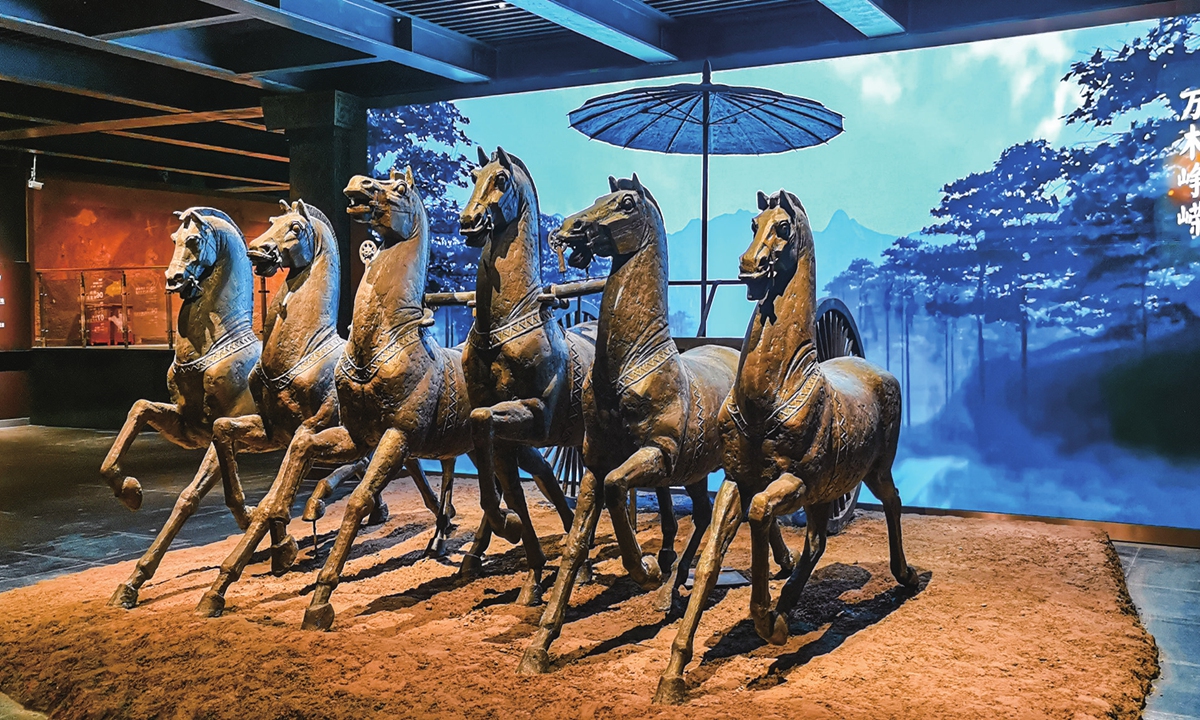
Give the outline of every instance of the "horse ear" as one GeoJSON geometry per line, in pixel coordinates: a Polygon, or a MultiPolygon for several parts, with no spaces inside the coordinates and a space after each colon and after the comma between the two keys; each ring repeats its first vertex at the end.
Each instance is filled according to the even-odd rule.
{"type": "Polygon", "coordinates": [[[780,206],[791,215],[794,217],[797,214],[795,205],[792,203],[790,194],[781,189],[779,193],[780,201],[780,206]]]}
{"type": "Polygon", "coordinates": [[[645,196],[646,192],[644,187],[641,183],[635,171],[632,175],[631,181],[632,180],[633,187],[640,195],[645,196]]]}
{"type": "Polygon", "coordinates": [[[308,206],[302,199],[298,199],[295,204],[295,208],[300,215],[307,221],[312,222],[308,211],[308,206]]]}
{"type": "Polygon", "coordinates": [[[757,199],[758,209],[761,211],[765,211],[769,206],[769,199],[764,192],[760,190],[757,194],[757,199]]]}
{"type": "Polygon", "coordinates": [[[610,188],[610,192],[617,192],[618,188],[618,182],[615,177],[610,175],[608,179],[610,188]]]}
{"type": "Polygon", "coordinates": [[[404,172],[404,179],[406,183],[409,187],[413,187],[415,184],[415,180],[414,176],[412,172],[411,166],[406,166],[404,172]]]}
{"type": "Polygon", "coordinates": [[[501,164],[507,168],[512,168],[512,162],[510,156],[502,149],[504,148],[498,146],[496,152],[497,158],[501,163],[501,164]]]}
{"type": "Polygon", "coordinates": [[[489,162],[489,158],[487,154],[481,146],[477,146],[478,158],[479,164],[481,167],[487,165],[489,162]]]}
{"type": "Polygon", "coordinates": [[[389,171],[389,181],[395,181],[397,178],[397,172],[394,166],[389,171]]]}
{"type": "Polygon", "coordinates": [[[291,210],[291,208],[286,200],[280,199],[279,203],[283,211],[287,212],[291,210]]]}
{"type": "Polygon", "coordinates": [[[184,217],[186,213],[186,211],[173,211],[173,215],[177,217],[178,219],[183,220],[184,217]]]}

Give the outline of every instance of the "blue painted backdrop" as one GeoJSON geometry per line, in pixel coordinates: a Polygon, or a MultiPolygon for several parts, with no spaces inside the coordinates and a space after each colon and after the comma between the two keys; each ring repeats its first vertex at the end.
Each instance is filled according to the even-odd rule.
{"type": "MultiPolygon", "coordinates": [[[[714,159],[710,270],[714,277],[735,277],[737,258],[750,241],[755,191],[786,188],[800,195],[814,223],[820,286],[849,303],[865,336],[868,357],[898,375],[906,393],[905,425],[895,473],[904,502],[913,505],[1200,527],[1200,281],[1200,156],[1200,66],[1200,17],[1192,16],[940,48],[721,73],[717,82],[758,85],[813,98],[846,115],[846,132],[825,146],[786,155],[714,159]]],[[[527,162],[538,181],[546,229],[607,190],[607,175],[637,174],[662,202],[670,238],[672,278],[695,279],[699,269],[699,159],[617,149],[588,139],[567,128],[566,113],[591,96],[632,85],[620,84],[372,111],[370,161],[378,173],[411,162],[432,204],[438,253],[431,286],[442,289],[472,288],[475,258],[456,235],[458,206],[467,198],[472,145],[503,146],[527,162]]],[[[710,335],[742,335],[751,309],[740,287],[721,288],[710,322],[710,335]]],[[[699,297],[694,289],[674,288],[671,321],[677,334],[695,334],[699,297]]],[[[461,337],[470,316],[463,312],[448,320],[447,339],[461,337]]],[[[547,253],[547,281],[558,279],[547,253]]]]}

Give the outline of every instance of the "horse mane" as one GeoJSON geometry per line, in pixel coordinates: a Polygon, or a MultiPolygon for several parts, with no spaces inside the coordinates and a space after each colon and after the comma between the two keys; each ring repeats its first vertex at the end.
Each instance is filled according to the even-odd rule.
{"type": "Polygon", "coordinates": [[[224,221],[241,233],[240,229],[232,218],[224,212],[215,208],[203,206],[197,206],[186,209],[179,217],[182,222],[194,215],[204,217],[215,217],[224,221]]]}
{"type": "Polygon", "coordinates": [[[330,232],[336,236],[332,222],[329,219],[320,209],[313,205],[307,203],[303,203],[306,210],[310,217],[317,219],[329,228],[330,232]]]}
{"type": "MultiPolygon", "coordinates": [[[[532,173],[521,159],[515,155],[506,151],[505,153],[512,162],[523,171],[526,176],[535,195],[537,195],[536,185],[534,181],[532,173]]],[[[498,158],[499,152],[494,153],[495,158],[498,158]]]]}

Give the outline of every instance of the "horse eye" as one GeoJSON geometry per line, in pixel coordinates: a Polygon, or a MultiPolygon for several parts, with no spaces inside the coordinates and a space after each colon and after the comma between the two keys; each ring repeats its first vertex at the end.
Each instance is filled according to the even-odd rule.
{"type": "Polygon", "coordinates": [[[782,221],[777,224],[776,229],[778,235],[786,237],[790,236],[790,224],[786,221],[782,221]]]}
{"type": "Polygon", "coordinates": [[[629,211],[634,209],[635,203],[631,195],[627,195],[622,198],[620,205],[623,209],[629,211]]]}
{"type": "Polygon", "coordinates": [[[302,225],[298,222],[293,222],[290,227],[290,230],[292,233],[299,234],[302,225]]]}
{"type": "Polygon", "coordinates": [[[507,189],[508,183],[508,175],[501,173],[496,176],[495,182],[495,186],[497,190],[503,192],[507,189]]]}
{"type": "Polygon", "coordinates": [[[199,243],[199,236],[195,235],[189,235],[185,240],[185,244],[189,249],[194,250],[198,249],[199,243]]]}

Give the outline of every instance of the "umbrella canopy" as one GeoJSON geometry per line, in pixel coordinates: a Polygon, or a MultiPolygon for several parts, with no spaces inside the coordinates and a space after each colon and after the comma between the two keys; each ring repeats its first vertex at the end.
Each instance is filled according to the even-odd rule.
{"type": "Polygon", "coordinates": [[[570,126],[589,137],[621,147],[666,153],[703,155],[700,295],[702,299],[699,335],[705,336],[707,316],[716,288],[708,293],[707,264],[708,155],[752,155],[784,152],[824,143],[842,132],[842,116],[815,101],[758,88],[738,87],[711,83],[711,66],[705,62],[702,83],[634,89],[593,98],[569,114],[570,126]]]}
{"type": "Polygon", "coordinates": [[[569,114],[571,127],[590,137],[622,147],[674,154],[704,154],[704,127],[709,129],[709,155],[744,155],[777,153],[822,144],[843,131],[842,116],[815,101],[763,89],[712,84],[706,73],[705,81],[699,84],[682,84],[653,88],[639,88],[593,98],[569,114]]]}

